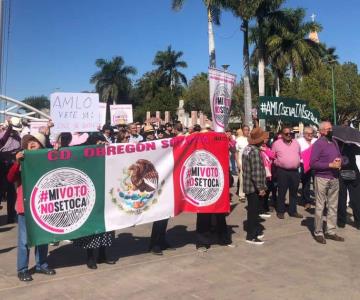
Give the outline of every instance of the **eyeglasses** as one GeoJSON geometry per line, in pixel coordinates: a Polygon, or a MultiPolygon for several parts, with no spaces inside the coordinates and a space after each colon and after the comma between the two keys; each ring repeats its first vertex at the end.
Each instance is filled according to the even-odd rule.
{"type": "Polygon", "coordinates": [[[283,133],[283,135],[287,136],[291,136],[292,135],[289,131],[288,133],[283,133]]]}

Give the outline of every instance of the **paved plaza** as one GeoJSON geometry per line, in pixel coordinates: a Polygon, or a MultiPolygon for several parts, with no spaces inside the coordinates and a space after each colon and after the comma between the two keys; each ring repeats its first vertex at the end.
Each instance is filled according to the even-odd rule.
{"type": "MultiPolygon", "coordinates": [[[[5,216],[0,216],[0,299],[142,299],[259,299],[360,299],[360,232],[350,225],[343,229],[339,229],[339,234],[345,237],[345,243],[329,241],[324,246],[313,241],[310,231],[313,223],[313,215],[300,208],[299,212],[304,214],[304,220],[290,218],[286,215],[285,220],[280,220],[273,214],[271,218],[264,221],[266,243],[262,246],[250,245],[245,242],[243,223],[246,217],[245,204],[238,202],[238,198],[234,196],[232,200],[232,211],[227,220],[233,232],[232,237],[236,248],[215,245],[206,253],[197,252],[195,248],[195,224],[196,216],[192,214],[183,214],[171,220],[168,229],[168,239],[171,244],[177,247],[177,251],[165,251],[163,256],[155,256],[147,252],[151,228],[151,224],[130,228],[116,232],[116,241],[110,252],[112,257],[118,259],[117,265],[98,265],[97,271],[89,270],[85,264],[85,251],[74,247],[70,244],[62,243],[57,247],[49,247],[49,264],[56,268],[57,274],[54,278],[35,273],[33,283],[20,282],[16,276],[16,244],[17,230],[16,225],[5,225],[5,216]]],[[[31,252],[31,267],[35,263],[31,252]]]]}

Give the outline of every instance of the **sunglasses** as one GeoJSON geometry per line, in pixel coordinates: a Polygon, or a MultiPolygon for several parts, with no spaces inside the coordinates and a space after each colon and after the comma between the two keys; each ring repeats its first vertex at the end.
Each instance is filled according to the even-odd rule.
{"type": "Polygon", "coordinates": [[[284,133],[285,136],[291,136],[293,134],[289,132],[290,133],[284,133]]]}

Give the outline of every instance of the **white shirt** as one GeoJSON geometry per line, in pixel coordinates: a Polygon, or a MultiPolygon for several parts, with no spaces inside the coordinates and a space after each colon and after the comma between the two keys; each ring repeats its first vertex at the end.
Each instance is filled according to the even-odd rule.
{"type": "Polygon", "coordinates": [[[246,137],[242,136],[241,136],[236,139],[236,151],[239,153],[240,159],[246,146],[248,145],[248,141],[246,137]]]}
{"type": "Polygon", "coordinates": [[[312,138],[310,146],[309,144],[305,139],[304,137],[301,137],[297,139],[297,140],[300,145],[300,149],[301,149],[300,151],[302,152],[306,150],[313,144],[316,142],[317,138],[312,138]]]}

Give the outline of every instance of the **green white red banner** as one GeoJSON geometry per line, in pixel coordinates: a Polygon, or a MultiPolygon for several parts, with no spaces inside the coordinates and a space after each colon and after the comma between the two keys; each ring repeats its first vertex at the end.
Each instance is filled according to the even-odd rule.
{"type": "Polygon", "coordinates": [[[135,144],[113,144],[106,146],[88,146],[64,148],[57,151],[49,150],[26,151],[22,167],[22,180],[24,192],[28,239],[29,245],[38,245],[65,239],[73,239],[98,233],[115,230],[176,216],[182,212],[211,213],[220,213],[229,212],[229,167],[228,144],[226,136],[220,133],[198,133],[192,135],[135,144]]]}

